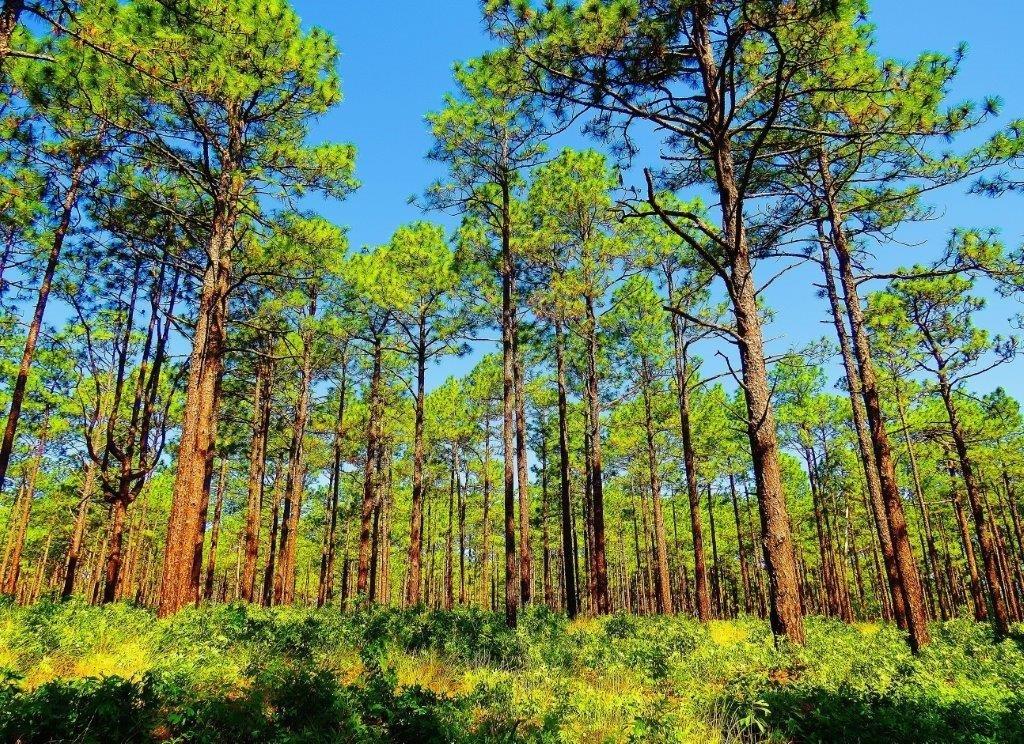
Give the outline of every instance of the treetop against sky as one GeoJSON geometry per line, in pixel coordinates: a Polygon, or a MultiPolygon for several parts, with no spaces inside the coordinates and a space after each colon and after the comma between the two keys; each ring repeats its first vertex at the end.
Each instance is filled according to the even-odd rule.
{"type": "MultiPolygon", "coordinates": [[[[357,172],[362,187],[344,202],[325,203],[324,215],[347,227],[353,247],[384,242],[400,224],[423,217],[420,209],[407,200],[438,176],[439,167],[423,158],[432,143],[423,115],[439,107],[443,92],[450,90],[452,62],[473,57],[494,46],[481,23],[479,4],[474,0],[439,0],[429,3],[401,0],[392,3],[326,2],[319,0],[298,0],[293,4],[306,25],[320,25],[335,35],[341,53],[340,68],[345,99],[314,126],[313,138],[354,142],[358,146],[357,172]]],[[[1006,113],[993,123],[1004,122],[1024,108],[1024,58],[1005,52],[1014,47],[1022,10],[1014,0],[993,0],[984,4],[984,12],[972,12],[953,0],[882,0],[872,4],[871,18],[877,24],[878,54],[906,60],[926,49],[949,53],[965,42],[968,55],[951,97],[976,98],[997,93],[1006,113]]],[[[900,229],[899,243],[878,249],[879,265],[888,268],[931,260],[945,248],[952,227],[998,227],[1008,245],[1016,245],[1024,235],[1024,212],[1019,195],[997,201],[965,195],[966,186],[955,186],[934,199],[939,206],[933,221],[900,229]]],[[[766,291],[767,304],[780,309],[777,323],[768,335],[777,351],[807,343],[828,333],[827,318],[811,284],[816,268],[790,272],[766,291]]],[[[1014,364],[992,372],[982,383],[983,388],[1005,387],[1016,397],[1024,396],[1024,382],[1014,364]]],[[[479,360],[479,352],[460,358],[446,358],[429,373],[434,384],[453,374],[464,374],[479,360]]],[[[992,327],[1002,327],[1015,311],[1012,304],[992,295],[982,317],[992,327]]],[[[594,147],[594,141],[571,131],[558,140],[555,146],[594,147]]],[[[433,213],[428,216],[455,228],[459,217],[433,213]]],[[[627,185],[641,185],[637,168],[627,176],[627,185]]],[[[636,165],[646,165],[654,150],[643,151],[636,165]]]]}

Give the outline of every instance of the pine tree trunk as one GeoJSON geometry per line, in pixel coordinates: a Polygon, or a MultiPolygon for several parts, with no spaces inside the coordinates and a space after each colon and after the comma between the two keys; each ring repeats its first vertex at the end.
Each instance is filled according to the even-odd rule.
{"type": "Polygon", "coordinates": [[[454,515],[454,507],[457,488],[457,470],[458,454],[457,445],[453,445],[448,498],[448,508],[447,525],[445,535],[444,593],[444,609],[449,610],[453,608],[453,557],[452,553],[453,543],[454,515]]]}
{"type": "Polygon", "coordinates": [[[121,575],[123,548],[123,536],[128,504],[122,499],[116,499],[112,505],[112,518],[109,536],[107,543],[108,547],[102,603],[106,604],[115,601],[121,575]]]}
{"type": "Polygon", "coordinates": [[[555,602],[552,572],[552,560],[550,544],[549,516],[550,518],[549,499],[548,454],[548,436],[547,421],[541,421],[542,434],[540,460],[542,509],[541,516],[542,539],[543,587],[545,605],[551,609],[555,609],[555,602]]]}
{"type": "Polygon", "coordinates": [[[222,459],[211,531],[210,548],[207,565],[204,589],[204,599],[208,601],[212,600],[214,595],[214,585],[217,560],[217,552],[219,541],[224,498],[227,483],[228,467],[227,457],[222,459]]]}
{"type": "Polygon", "coordinates": [[[7,59],[11,56],[11,44],[12,38],[25,4],[23,0],[5,0],[0,8],[0,73],[4,73],[7,59]]]}
{"type": "Polygon", "coordinates": [[[956,483],[957,477],[955,470],[951,464],[949,472],[951,487],[951,496],[965,559],[968,567],[970,586],[975,618],[979,622],[988,620],[988,610],[971,538],[968,524],[956,483]]]}
{"type": "Polygon", "coordinates": [[[511,195],[509,182],[505,181],[502,185],[501,256],[502,308],[501,314],[503,371],[503,460],[505,567],[505,616],[508,627],[516,627],[518,619],[520,568],[516,553],[515,518],[516,495],[515,490],[515,416],[515,351],[514,347],[516,317],[513,290],[513,261],[511,243],[511,195]]]}
{"type": "Polygon", "coordinates": [[[422,318],[419,327],[419,343],[417,349],[417,385],[415,395],[413,464],[413,477],[410,519],[410,534],[408,556],[408,580],[405,600],[407,605],[414,606],[420,604],[422,542],[421,525],[423,517],[424,464],[425,456],[424,433],[424,414],[426,362],[426,348],[425,323],[422,318]]]}
{"type": "Polygon", "coordinates": [[[459,560],[459,604],[465,607],[467,600],[466,569],[465,565],[466,549],[466,499],[464,491],[461,486],[461,477],[457,467],[456,474],[456,503],[457,507],[459,536],[458,540],[459,560]]]}
{"type": "Polygon", "coordinates": [[[86,468],[85,478],[67,552],[62,598],[67,599],[73,594],[75,582],[78,570],[80,555],[95,483],[96,471],[96,465],[90,460],[86,468]]]}
{"type": "Polygon", "coordinates": [[[737,550],[740,567],[744,601],[743,604],[744,612],[749,615],[753,613],[753,605],[752,601],[750,575],[741,525],[737,491],[735,481],[735,475],[730,472],[729,477],[737,540],[737,550]]]}
{"type": "Polygon", "coordinates": [[[491,554],[491,521],[490,517],[491,495],[491,480],[490,476],[491,456],[491,418],[490,401],[485,414],[485,435],[483,464],[483,495],[482,518],[481,559],[481,603],[489,609],[493,610],[493,602],[490,598],[491,554]]]}
{"type": "Polygon", "coordinates": [[[271,490],[272,502],[271,527],[268,538],[268,555],[264,573],[262,599],[263,606],[272,606],[274,598],[274,582],[277,574],[276,570],[278,537],[280,525],[280,507],[281,497],[278,492],[279,485],[282,468],[282,464],[279,460],[275,467],[274,479],[271,490]]]}
{"type": "Polygon", "coordinates": [[[708,123],[714,133],[709,155],[716,178],[722,222],[723,241],[728,247],[726,278],[729,288],[743,378],[743,387],[747,410],[748,432],[760,513],[762,542],[771,600],[771,624],[774,635],[802,645],[805,638],[795,551],[781,479],[779,452],[763,338],[749,248],[745,231],[742,204],[729,137],[726,106],[719,83],[719,72],[709,26],[708,7],[701,3],[691,15],[691,39],[700,70],[703,92],[707,98],[708,123]]]}
{"type": "Polygon", "coordinates": [[[561,323],[557,319],[554,323],[555,337],[559,442],[559,479],[563,560],[563,569],[565,589],[565,605],[568,617],[573,620],[579,613],[577,598],[578,594],[576,582],[574,530],[571,497],[567,396],[564,353],[564,340],[561,323]]]}
{"type": "Polygon", "coordinates": [[[253,603],[255,595],[256,571],[259,549],[259,538],[265,490],[266,457],[272,401],[271,397],[273,364],[269,356],[269,344],[264,344],[256,365],[256,378],[253,391],[253,413],[247,489],[247,501],[243,542],[243,566],[240,579],[239,596],[242,601],[253,603]]]}
{"type": "MultiPolygon", "coordinates": [[[[68,188],[62,200],[60,218],[53,235],[34,310],[29,326],[19,367],[10,392],[10,403],[3,436],[0,442],[0,493],[3,490],[13,450],[28,381],[54,278],[65,239],[69,230],[72,217],[78,203],[80,189],[86,166],[85,162],[76,162],[73,167],[68,188]]],[[[4,18],[9,7],[7,3],[0,15],[0,24],[5,22],[4,18]]],[[[0,67],[4,57],[0,56],[0,67]]],[[[4,52],[5,46],[0,49],[0,53],[4,52]]],[[[0,46],[4,42],[0,36],[0,46]]],[[[16,24],[17,13],[13,18],[16,24]]],[[[0,34],[4,30],[0,25],[0,34]]]]}
{"type": "Polygon", "coordinates": [[[883,501],[891,535],[900,588],[905,605],[910,645],[915,652],[930,642],[923,588],[910,543],[904,510],[897,483],[892,453],[882,409],[856,281],[853,271],[852,257],[843,225],[844,221],[835,200],[824,155],[819,153],[821,175],[825,181],[826,202],[831,230],[831,242],[838,259],[838,265],[849,320],[853,335],[853,346],[858,365],[861,390],[865,406],[883,501]]]}
{"type": "Polygon", "coordinates": [[[382,358],[383,349],[379,339],[374,342],[369,396],[369,414],[367,426],[367,438],[364,471],[363,497],[361,510],[357,580],[357,593],[366,599],[370,588],[371,542],[374,515],[376,507],[376,498],[378,474],[377,467],[380,434],[382,358]]]}
{"type": "Polygon", "coordinates": [[[21,561],[27,528],[32,509],[33,499],[31,482],[34,478],[30,475],[23,484],[19,498],[15,501],[15,505],[12,511],[12,519],[8,528],[8,543],[5,551],[2,581],[0,588],[0,593],[8,597],[16,597],[21,569],[21,561]]]}
{"type": "Polygon", "coordinates": [[[521,351],[519,347],[518,320],[513,335],[514,382],[516,417],[516,453],[519,518],[520,595],[521,604],[525,607],[531,603],[533,591],[533,559],[530,541],[530,515],[531,511],[529,490],[528,463],[526,445],[525,380],[525,370],[521,351]]]}
{"type": "MultiPolygon", "coordinates": [[[[311,324],[303,333],[300,369],[299,391],[292,431],[289,468],[286,479],[284,507],[281,536],[280,569],[281,584],[278,599],[279,603],[292,604],[295,598],[298,527],[301,514],[306,472],[305,459],[305,441],[313,377],[312,360],[313,332],[311,324]]],[[[315,318],[317,310],[317,298],[314,292],[310,300],[306,320],[311,321],[315,318]]]]}
{"type": "Polygon", "coordinates": [[[908,627],[905,599],[895,555],[890,528],[883,499],[879,474],[865,411],[862,384],[832,270],[830,243],[819,220],[818,231],[822,249],[822,264],[833,321],[839,343],[850,399],[853,420],[867,492],[878,536],[879,545],[886,574],[889,599],[885,604],[892,612],[899,627],[904,630],[908,627]]]}
{"type": "Polygon", "coordinates": [[[646,368],[642,375],[642,393],[644,406],[649,478],[652,502],[654,537],[653,541],[655,570],[654,574],[657,611],[661,614],[671,613],[673,609],[671,593],[671,581],[668,562],[668,551],[661,496],[661,481],[659,472],[651,400],[649,364],[645,360],[642,365],[646,368]]]}
{"type": "Polygon", "coordinates": [[[724,606],[720,568],[720,561],[717,546],[717,540],[712,491],[712,486],[708,482],[707,491],[707,503],[712,551],[713,566],[711,577],[716,617],[724,618],[724,606]]]}
{"type": "Polygon", "coordinates": [[[229,201],[228,205],[218,205],[212,226],[208,250],[208,262],[204,272],[198,307],[179,441],[179,449],[171,507],[167,527],[158,612],[160,618],[172,615],[198,599],[205,526],[205,513],[208,507],[215,446],[224,352],[227,334],[228,302],[235,223],[234,204],[229,201]]]}
{"type": "Polygon", "coordinates": [[[896,398],[897,408],[903,433],[914,486],[914,492],[921,519],[926,546],[926,555],[929,563],[928,567],[931,573],[938,596],[942,620],[949,619],[953,614],[951,602],[941,580],[939,565],[939,558],[931,522],[930,512],[924,498],[924,493],[916,454],[911,440],[904,401],[897,384],[896,398]]]}
{"type": "Polygon", "coordinates": [[[592,494],[591,513],[594,584],[595,594],[595,611],[599,616],[611,612],[608,590],[605,538],[602,442],[600,411],[597,322],[594,306],[594,299],[588,295],[586,299],[587,375],[586,393],[591,437],[591,452],[590,473],[592,494]]]}
{"type": "Polygon", "coordinates": [[[948,415],[950,432],[953,440],[974,521],[976,533],[984,567],[992,606],[993,618],[998,635],[1004,636],[1009,633],[1009,613],[998,569],[996,550],[988,525],[989,521],[980,484],[975,471],[975,466],[967,447],[966,439],[953,398],[953,392],[940,367],[939,377],[939,390],[948,415]]]}
{"type": "MultiPolygon", "coordinates": [[[[342,373],[339,389],[339,399],[332,450],[332,467],[330,481],[330,494],[328,506],[327,529],[323,554],[321,558],[318,597],[318,607],[324,607],[334,596],[335,564],[338,512],[340,503],[343,453],[343,442],[347,388],[347,357],[342,353],[342,373]]],[[[415,526],[419,527],[418,520],[415,526]]]]}

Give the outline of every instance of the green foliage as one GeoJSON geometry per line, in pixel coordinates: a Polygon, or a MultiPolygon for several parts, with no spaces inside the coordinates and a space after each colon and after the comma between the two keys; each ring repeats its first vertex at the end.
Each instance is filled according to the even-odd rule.
{"type": "Polygon", "coordinates": [[[960,619],[933,627],[935,642],[917,657],[911,654],[900,632],[889,626],[849,626],[835,621],[809,620],[807,647],[777,649],[766,624],[755,619],[702,625],[689,618],[618,615],[573,623],[542,607],[526,612],[517,631],[506,628],[499,615],[472,609],[442,612],[378,608],[354,613],[224,606],[190,609],[172,620],[155,621],[148,611],[123,605],[95,608],[73,601],[0,609],[0,732],[0,739],[26,741],[346,741],[350,742],[621,741],[845,741],[854,731],[859,741],[970,742],[1024,741],[1024,650],[1019,636],[998,642],[988,627],[960,619]],[[96,664],[107,650],[134,646],[148,650],[114,676],[63,665],[67,659],[96,664]]]}

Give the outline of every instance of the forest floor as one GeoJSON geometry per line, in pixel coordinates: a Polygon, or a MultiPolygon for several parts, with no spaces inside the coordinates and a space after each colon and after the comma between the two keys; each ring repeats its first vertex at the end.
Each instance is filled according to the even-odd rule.
{"type": "Polygon", "coordinates": [[[262,609],[233,605],[198,608],[168,620],[156,620],[151,611],[121,604],[98,609],[75,601],[29,607],[0,606],[0,742],[87,741],[598,742],[750,742],[755,741],[1024,742],[1024,634],[996,642],[988,627],[963,619],[933,626],[934,643],[916,658],[893,627],[809,619],[806,647],[775,649],[766,623],[753,618],[702,625],[690,619],[622,616],[572,622],[539,608],[526,613],[517,631],[506,630],[500,616],[471,610],[446,612],[381,609],[345,614],[334,610],[262,609]]]}

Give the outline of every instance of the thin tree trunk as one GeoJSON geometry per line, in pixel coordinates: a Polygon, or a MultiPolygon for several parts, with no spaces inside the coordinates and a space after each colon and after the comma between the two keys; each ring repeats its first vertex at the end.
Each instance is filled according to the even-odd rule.
{"type": "Polygon", "coordinates": [[[483,472],[483,495],[481,569],[481,602],[489,609],[493,609],[493,601],[489,600],[491,567],[491,522],[490,518],[491,486],[491,419],[490,402],[488,401],[485,413],[485,431],[484,454],[482,466],[483,472]]]}
{"type": "Polygon", "coordinates": [[[208,601],[212,600],[214,595],[214,586],[217,558],[217,552],[219,541],[224,498],[227,483],[228,467],[228,458],[222,458],[211,532],[210,548],[207,565],[204,589],[204,599],[208,601]]]}
{"type": "Polygon", "coordinates": [[[950,600],[943,588],[939,570],[939,558],[931,522],[930,512],[925,501],[918,463],[910,435],[905,406],[902,394],[899,389],[897,380],[895,397],[909,462],[914,486],[914,492],[921,518],[926,546],[926,555],[930,564],[929,568],[937,591],[942,618],[947,620],[953,614],[950,600]]]}
{"type": "Polygon", "coordinates": [[[280,503],[281,499],[278,490],[282,467],[279,460],[275,467],[275,473],[271,491],[273,501],[272,502],[271,527],[269,535],[269,542],[267,563],[265,567],[262,600],[263,606],[270,606],[274,599],[274,582],[276,575],[276,570],[278,535],[280,524],[280,503]]]}
{"type": "MultiPolygon", "coordinates": [[[[344,433],[347,389],[347,359],[343,352],[342,359],[342,374],[338,392],[339,398],[332,452],[332,468],[330,481],[330,497],[328,507],[328,522],[324,550],[321,560],[318,599],[318,607],[322,607],[333,598],[334,587],[337,524],[341,490],[342,466],[343,454],[342,441],[344,433]]],[[[415,526],[419,527],[418,520],[415,526]]]]}
{"type": "Polygon", "coordinates": [[[596,613],[602,615],[611,612],[608,590],[605,537],[602,442],[600,411],[597,324],[593,297],[586,296],[587,348],[587,382],[586,391],[591,437],[591,448],[590,471],[592,495],[591,512],[591,521],[593,532],[593,561],[596,613]]]}
{"type": "Polygon", "coordinates": [[[949,471],[951,490],[951,498],[969,574],[970,588],[974,610],[975,619],[979,621],[986,621],[988,617],[988,611],[969,528],[956,482],[957,478],[956,472],[951,464],[949,471]]]}
{"type": "Polygon", "coordinates": [[[822,250],[822,264],[833,321],[839,343],[851,404],[852,415],[869,502],[871,506],[886,575],[890,601],[885,603],[891,610],[899,627],[907,629],[906,605],[892,540],[892,536],[882,494],[880,478],[864,407],[863,389],[843,311],[832,269],[830,242],[825,234],[823,225],[819,220],[817,224],[822,250]]]}
{"type": "Polygon", "coordinates": [[[712,575],[712,585],[716,615],[720,618],[724,618],[724,601],[722,591],[721,568],[717,545],[716,527],[714,513],[714,506],[712,494],[712,485],[708,482],[707,489],[707,503],[712,551],[713,566],[712,575]]]}
{"type": "Polygon", "coordinates": [[[996,552],[991,533],[988,528],[988,515],[980,485],[975,470],[974,463],[967,448],[966,439],[953,398],[953,392],[940,367],[939,378],[939,388],[949,419],[950,432],[952,436],[974,521],[976,533],[984,567],[992,606],[993,618],[998,635],[1004,636],[1009,633],[1009,614],[999,574],[996,552]]]}
{"type": "Polygon", "coordinates": [[[729,476],[731,496],[736,530],[738,559],[740,564],[744,603],[744,612],[749,615],[753,613],[753,608],[749,567],[748,566],[741,525],[737,491],[735,481],[735,474],[730,472],[729,476]]]}
{"type": "Polygon", "coordinates": [[[657,610],[660,614],[672,613],[671,581],[668,563],[667,544],[661,496],[661,481],[659,473],[651,399],[649,366],[645,359],[643,366],[647,368],[643,374],[642,391],[644,406],[649,478],[652,502],[652,514],[655,540],[653,542],[655,569],[654,573],[657,610]]]}
{"type": "MultiPolygon", "coordinates": [[[[16,597],[21,569],[21,561],[27,528],[31,513],[33,503],[32,484],[33,478],[30,474],[23,484],[19,498],[15,501],[15,505],[12,511],[12,519],[8,528],[8,542],[4,558],[4,568],[0,590],[4,596],[16,597]]],[[[33,470],[38,466],[32,465],[33,470]]]]}
{"type": "Polygon", "coordinates": [[[531,603],[533,590],[533,559],[530,541],[530,515],[531,511],[526,443],[525,382],[525,371],[522,353],[519,346],[518,321],[513,337],[514,384],[515,392],[516,426],[515,430],[519,517],[520,596],[521,604],[525,607],[531,603]]]}
{"type": "Polygon", "coordinates": [[[563,559],[563,567],[565,590],[565,604],[568,617],[574,620],[579,611],[576,581],[574,532],[571,496],[568,424],[568,413],[564,353],[564,340],[561,323],[557,319],[554,323],[555,334],[559,443],[559,474],[563,559]]]}
{"type": "Polygon", "coordinates": [[[516,556],[515,515],[516,498],[515,487],[515,416],[515,356],[514,352],[516,315],[513,292],[513,261],[511,243],[511,195],[509,182],[505,181],[502,185],[501,259],[502,307],[501,315],[503,371],[503,461],[505,565],[505,608],[506,624],[510,627],[516,627],[518,618],[520,566],[516,556]]]}
{"type": "Polygon", "coordinates": [[[245,602],[253,602],[255,594],[256,568],[259,550],[259,538],[264,499],[265,485],[266,456],[272,403],[271,395],[273,371],[272,361],[269,357],[270,347],[266,343],[256,365],[256,378],[253,394],[253,415],[248,477],[246,514],[243,538],[243,562],[239,590],[240,599],[245,602]]]}
{"type": "Polygon", "coordinates": [[[377,464],[380,437],[381,393],[382,360],[383,348],[378,339],[374,344],[369,395],[369,413],[367,429],[366,457],[364,467],[364,476],[363,497],[361,511],[357,581],[357,593],[365,599],[370,588],[371,540],[374,514],[376,506],[377,464]]]}
{"type": "Polygon", "coordinates": [[[548,430],[546,421],[541,421],[542,434],[540,460],[542,509],[541,514],[543,577],[544,604],[551,609],[555,609],[555,601],[552,574],[552,559],[550,546],[549,523],[549,489],[548,466],[548,430]]]}
{"type": "Polygon", "coordinates": [[[417,349],[417,384],[415,396],[412,498],[410,516],[410,534],[408,556],[408,579],[405,599],[407,605],[414,606],[420,603],[422,542],[421,525],[423,518],[424,463],[425,457],[424,432],[424,414],[426,362],[426,346],[425,323],[422,318],[419,327],[419,341],[417,349]]]}
{"type": "MultiPolygon", "coordinates": [[[[73,167],[68,188],[62,201],[59,222],[54,232],[41,283],[38,289],[35,307],[29,326],[19,367],[11,389],[11,399],[4,431],[0,446],[0,492],[2,492],[10,463],[29,377],[52,285],[65,239],[69,230],[73,214],[78,202],[81,185],[87,163],[78,160],[73,167]]],[[[10,21],[7,8],[16,7],[20,13],[20,4],[6,4],[0,14],[0,33],[4,32],[2,24],[10,21]]],[[[0,65],[2,65],[6,47],[0,36],[0,65]]],[[[15,12],[14,23],[18,17],[15,12]]]]}
{"type": "Polygon", "coordinates": [[[90,460],[86,467],[85,478],[68,547],[62,594],[62,598],[67,599],[73,594],[83,540],[87,524],[88,516],[95,484],[96,465],[90,460]]]}

